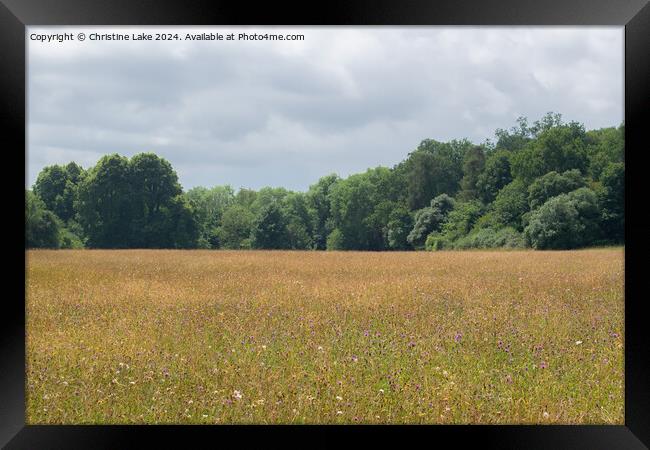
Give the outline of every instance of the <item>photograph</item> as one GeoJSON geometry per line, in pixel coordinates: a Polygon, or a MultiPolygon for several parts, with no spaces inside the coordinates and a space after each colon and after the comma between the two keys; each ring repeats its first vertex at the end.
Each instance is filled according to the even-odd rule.
{"type": "Polygon", "coordinates": [[[25,424],[30,425],[626,425],[625,307],[625,26],[178,26],[28,25],[25,29],[25,424]]]}

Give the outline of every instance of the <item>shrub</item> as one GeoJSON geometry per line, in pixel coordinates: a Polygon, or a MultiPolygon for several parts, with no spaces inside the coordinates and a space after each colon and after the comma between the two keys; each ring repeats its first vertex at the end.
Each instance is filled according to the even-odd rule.
{"type": "Polygon", "coordinates": [[[328,235],[326,243],[326,250],[340,250],[344,249],[344,241],[342,232],[337,228],[328,235]]]}
{"type": "Polygon", "coordinates": [[[599,239],[599,227],[598,222],[600,214],[596,194],[588,188],[581,188],[566,194],[562,194],[552,198],[539,208],[531,213],[529,225],[525,228],[524,233],[527,242],[536,249],[570,249],[588,245],[593,243],[599,239]]]}
{"type": "Polygon", "coordinates": [[[59,236],[60,248],[67,249],[79,249],[84,248],[84,243],[82,239],[73,232],[66,227],[62,227],[59,232],[59,236]]]}
{"type": "Polygon", "coordinates": [[[455,242],[453,246],[458,249],[479,248],[521,248],[525,247],[525,240],[522,233],[510,227],[506,227],[501,229],[487,228],[479,229],[464,237],[455,242]]]}
{"type": "Polygon", "coordinates": [[[534,181],[528,188],[528,200],[531,210],[538,208],[542,205],[549,199],[558,195],[570,192],[585,186],[585,182],[579,170],[575,169],[563,172],[562,174],[552,171],[534,181]]]}
{"type": "Polygon", "coordinates": [[[515,180],[503,188],[498,194],[493,204],[493,212],[495,221],[503,226],[511,226],[518,230],[522,230],[521,216],[528,211],[528,194],[525,184],[520,180],[515,180]]]}
{"type": "Polygon", "coordinates": [[[442,250],[449,247],[450,243],[449,243],[448,239],[439,233],[431,233],[427,238],[425,242],[425,249],[429,251],[437,251],[442,250]]]}

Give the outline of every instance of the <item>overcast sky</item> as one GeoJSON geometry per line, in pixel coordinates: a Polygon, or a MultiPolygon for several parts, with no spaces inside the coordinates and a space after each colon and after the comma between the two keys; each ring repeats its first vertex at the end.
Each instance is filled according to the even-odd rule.
{"type": "Polygon", "coordinates": [[[30,187],[43,166],[76,161],[87,169],[103,155],[114,152],[128,156],[149,150],[171,161],[184,188],[228,184],[238,187],[280,186],[304,191],[320,177],[333,172],[343,176],[381,165],[396,165],[426,137],[442,141],[465,137],[477,143],[493,137],[496,128],[511,128],[518,116],[527,116],[531,122],[549,111],[562,113],[564,121],[577,120],[589,129],[619,125],[623,120],[623,27],[615,27],[243,27],[159,28],[147,27],[32,27],[28,28],[28,115],[27,182],[30,187]],[[43,43],[29,40],[31,33],[160,33],[242,33],[304,34],[304,41],[223,41],[83,42],[43,43]]]}

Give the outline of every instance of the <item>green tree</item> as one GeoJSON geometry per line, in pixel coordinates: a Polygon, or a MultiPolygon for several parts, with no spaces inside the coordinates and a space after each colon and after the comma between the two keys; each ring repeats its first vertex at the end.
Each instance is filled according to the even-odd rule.
{"type": "Polygon", "coordinates": [[[309,208],[308,194],[297,192],[290,192],[283,200],[281,205],[287,220],[287,225],[289,240],[289,248],[296,249],[309,249],[313,247],[313,242],[312,238],[313,232],[313,218],[312,213],[309,208]]]}
{"type": "Polygon", "coordinates": [[[585,181],[581,175],[580,170],[573,169],[560,174],[554,171],[550,172],[543,176],[534,180],[532,184],[528,187],[528,201],[531,210],[535,209],[544,204],[548,199],[561,194],[570,192],[586,185],[585,181]]]}
{"type": "Polygon", "coordinates": [[[185,195],[194,212],[199,229],[199,247],[204,248],[219,248],[220,244],[218,236],[216,231],[221,222],[224,211],[235,202],[235,196],[234,191],[230,185],[216,186],[211,188],[197,187],[190,189],[185,195]]]}
{"type": "Polygon", "coordinates": [[[251,248],[251,243],[250,236],[253,225],[254,217],[253,213],[248,208],[236,203],[227,208],[223,214],[221,224],[216,231],[222,248],[230,249],[251,248]]]}
{"type": "Polygon", "coordinates": [[[571,249],[588,245],[596,241],[599,237],[598,223],[600,215],[596,193],[589,189],[584,187],[574,191],[551,198],[539,208],[531,213],[530,220],[524,231],[525,238],[531,246],[537,249],[571,249]]]}
{"type": "Polygon", "coordinates": [[[431,199],[443,193],[454,196],[459,189],[463,171],[462,167],[465,154],[474,145],[466,140],[459,141],[455,140],[448,143],[444,143],[429,139],[425,139],[414,152],[410,153],[407,159],[396,167],[398,174],[404,178],[407,205],[412,210],[416,210],[426,206],[431,199]]]}
{"type": "Polygon", "coordinates": [[[602,172],[601,178],[602,188],[599,193],[599,203],[602,214],[602,228],[605,239],[611,242],[619,243],[624,241],[625,215],[625,166],[621,161],[616,163],[610,163],[602,172]]]}
{"type": "Polygon", "coordinates": [[[386,236],[389,248],[395,250],[405,250],[411,248],[408,238],[410,232],[413,226],[413,220],[411,215],[405,206],[398,206],[390,212],[389,219],[386,227],[387,231],[387,236],[386,236]]]}
{"type": "Polygon", "coordinates": [[[35,194],[31,191],[25,190],[25,248],[60,248],[59,234],[61,226],[55,214],[46,209],[44,202],[35,194]]]}
{"type": "Polygon", "coordinates": [[[177,195],[170,200],[164,207],[163,212],[163,218],[160,223],[165,228],[161,234],[162,240],[154,244],[159,248],[197,248],[200,232],[200,228],[191,205],[183,196],[177,195]]]}
{"type": "Polygon", "coordinates": [[[455,205],[454,199],[445,194],[441,194],[433,199],[429,207],[418,210],[415,214],[413,227],[407,237],[407,241],[413,246],[418,248],[424,245],[427,236],[433,232],[440,231],[447,219],[449,214],[453,209],[455,205]]]}
{"type": "Polygon", "coordinates": [[[179,209],[184,207],[185,203],[175,198],[183,193],[176,174],[169,162],[152,153],[142,153],[132,157],[129,162],[130,208],[131,209],[129,247],[145,248],[175,247],[174,225],[166,223],[172,219],[178,219],[179,209]]]}
{"type": "Polygon", "coordinates": [[[385,228],[389,219],[390,206],[395,204],[387,188],[392,176],[392,170],[384,167],[378,167],[361,174],[356,174],[338,182],[330,188],[329,196],[332,219],[332,229],[337,228],[342,236],[341,241],[344,249],[375,250],[384,249],[387,245],[385,228]]]}
{"type": "Polygon", "coordinates": [[[336,250],[345,250],[344,239],[342,232],[338,229],[335,228],[328,236],[327,239],[326,249],[331,251],[336,250]]]}
{"type": "Polygon", "coordinates": [[[320,178],[316,184],[310,186],[307,196],[308,200],[308,206],[313,217],[313,241],[315,249],[325,249],[327,237],[333,230],[332,226],[329,195],[330,189],[341,179],[335,174],[331,174],[320,178]]]}
{"type": "Polygon", "coordinates": [[[250,209],[255,201],[257,197],[257,192],[251,189],[244,188],[240,188],[235,197],[235,203],[250,209]]]}
{"type": "Polygon", "coordinates": [[[262,209],[254,222],[252,229],[252,244],[254,248],[265,249],[286,249],[290,248],[290,238],[287,218],[278,202],[272,202],[262,207],[262,209]]]}
{"type": "Polygon", "coordinates": [[[480,218],[484,211],[483,205],[477,201],[471,201],[467,202],[456,202],[454,209],[449,212],[446,222],[442,225],[442,234],[446,240],[452,242],[465,236],[470,232],[479,218],[480,218]]]}
{"type": "Polygon", "coordinates": [[[478,177],[476,184],[476,188],[480,199],[486,204],[493,202],[500,190],[512,181],[512,176],[510,170],[510,152],[503,150],[497,150],[489,155],[486,160],[484,171],[478,177]]]}
{"type": "Polygon", "coordinates": [[[533,137],[534,131],[528,124],[527,118],[523,117],[517,119],[518,127],[513,127],[509,130],[499,129],[495,130],[496,144],[496,149],[504,150],[510,153],[515,153],[523,149],[533,137]]]}
{"type": "Polygon", "coordinates": [[[516,179],[503,188],[498,194],[495,200],[492,204],[492,216],[496,223],[502,226],[510,226],[519,231],[523,231],[523,223],[522,218],[528,210],[528,192],[524,183],[520,180],[516,179]]]}
{"type": "Polygon", "coordinates": [[[132,220],[132,194],[129,162],[127,158],[114,154],[103,156],[94,167],[89,170],[87,175],[79,186],[79,196],[77,206],[80,222],[88,239],[87,246],[102,248],[129,248],[131,243],[132,220]]]}
{"type": "Polygon", "coordinates": [[[586,133],[588,143],[587,150],[589,161],[589,173],[593,179],[600,180],[601,175],[606,167],[611,163],[620,163],[624,162],[624,125],[622,124],[617,128],[604,128],[597,130],[591,130],[586,133]]]}
{"type": "Polygon", "coordinates": [[[83,169],[75,163],[72,162],[64,166],[62,165],[53,165],[45,167],[39,174],[34,186],[34,191],[41,199],[44,203],[46,208],[54,213],[65,223],[74,218],[75,213],[74,202],[76,198],[78,185],[84,175],[83,169]]]}
{"type": "Polygon", "coordinates": [[[513,155],[511,162],[511,169],[515,178],[519,178],[528,184],[538,177],[552,171],[563,172],[573,169],[578,169],[582,174],[586,173],[588,163],[586,147],[586,136],[584,127],[575,121],[565,125],[555,126],[544,130],[521,151],[513,155]]]}
{"type": "Polygon", "coordinates": [[[478,180],[485,168],[486,160],[484,151],[481,146],[474,146],[466,152],[463,164],[463,177],[460,182],[461,191],[458,195],[458,198],[465,201],[479,198],[478,180]]]}

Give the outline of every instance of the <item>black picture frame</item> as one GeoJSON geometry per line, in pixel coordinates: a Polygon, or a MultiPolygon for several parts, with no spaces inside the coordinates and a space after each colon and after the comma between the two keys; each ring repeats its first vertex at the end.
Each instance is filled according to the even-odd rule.
{"type": "Polygon", "coordinates": [[[541,1],[525,0],[443,1],[409,0],[403,2],[383,0],[347,1],[343,0],[295,4],[268,2],[252,5],[248,2],[140,0],[91,1],[87,0],[0,0],[0,116],[6,127],[0,146],[5,163],[3,174],[12,176],[4,185],[10,191],[8,216],[14,218],[5,235],[6,282],[15,289],[4,289],[0,335],[0,445],[13,449],[74,448],[120,448],[139,447],[156,439],[162,446],[188,446],[187,440],[202,439],[211,446],[225,445],[224,434],[245,446],[254,434],[265,439],[281,439],[283,444],[330,445],[388,438],[423,439],[426,446],[451,440],[456,448],[472,443],[484,447],[513,448],[629,449],[646,448],[650,443],[650,399],[648,362],[650,354],[643,310],[645,299],[644,259],[647,249],[650,220],[644,217],[643,152],[648,148],[644,133],[650,104],[650,60],[650,7],[646,0],[567,0],[541,1]],[[619,426],[434,426],[300,426],[296,427],[280,426],[25,426],[25,251],[22,243],[13,237],[24,233],[24,221],[18,220],[24,212],[25,154],[19,156],[26,143],[25,99],[26,50],[25,27],[32,25],[312,25],[625,25],[626,242],[625,262],[625,425],[619,426]],[[23,164],[23,173],[15,169],[23,164]]]}

